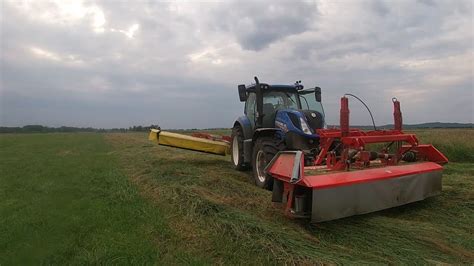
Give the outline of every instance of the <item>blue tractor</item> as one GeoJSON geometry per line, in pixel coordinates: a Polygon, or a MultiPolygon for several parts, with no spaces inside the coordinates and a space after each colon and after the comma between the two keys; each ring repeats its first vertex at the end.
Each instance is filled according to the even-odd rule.
{"type": "MultiPolygon", "coordinates": [[[[301,80],[292,85],[270,85],[262,83],[255,76],[255,84],[249,85],[239,85],[238,90],[240,101],[245,103],[244,115],[238,118],[234,123],[232,131],[231,152],[232,161],[236,169],[242,171],[252,169],[256,186],[272,190],[273,178],[265,172],[265,167],[279,151],[290,150],[299,150],[310,156],[304,156],[309,160],[319,153],[319,135],[314,131],[325,127],[324,111],[321,102],[321,91],[319,87],[304,89],[301,80]]],[[[305,162],[306,166],[313,162],[305,162]]]]}

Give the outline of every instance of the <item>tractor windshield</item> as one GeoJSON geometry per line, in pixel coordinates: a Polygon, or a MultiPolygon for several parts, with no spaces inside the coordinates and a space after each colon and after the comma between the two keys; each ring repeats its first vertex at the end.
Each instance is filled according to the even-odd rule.
{"type": "Polygon", "coordinates": [[[312,92],[308,92],[303,91],[300,93],[301,105],[303,110],[309,110],[316,111],[320,113],[324,116],[324,111],[321,102],[316,101],[314,93],[314,91],[312,92]]]}
{"type": "MultiPolygon", "coordinates": [[[[276,111],[276,110],[283,109],[299,109],[298,106],[298,101],[297,94],[294,92],[278,91],[270,91],[264,93],[263,98],[264,109],[266,108],[270,108],[270,105],[272,105],[272,109],[276,111]]],[[[265,114],[265,109],[264,112],[265,114]]]]}

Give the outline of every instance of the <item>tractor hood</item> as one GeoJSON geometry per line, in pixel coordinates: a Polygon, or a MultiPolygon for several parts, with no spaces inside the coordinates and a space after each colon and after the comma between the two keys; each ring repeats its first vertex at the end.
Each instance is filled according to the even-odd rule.
{"type": "Polygon", "coordinates": [[[316,130],[323,128],[324,124],[324,118],[322,114],[316,111],[308,110],[282,109],[277,111],[275,119],[275,127],[279,128],[286,133],[291,132],[296,133],[300,135],[312,138],[317,138],[316,130]]]}

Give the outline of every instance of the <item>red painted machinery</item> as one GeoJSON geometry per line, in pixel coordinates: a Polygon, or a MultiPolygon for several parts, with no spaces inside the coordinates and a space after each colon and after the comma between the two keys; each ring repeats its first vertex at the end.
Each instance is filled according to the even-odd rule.
{"type": "Polygon", "coordinates": [[[320,129],[316,131],[320,138],[320,151],[314,158],[309,158],[301,151],[281,151],[272,159],[265,169],[274,179],[272,201],[284,204],[285,212],[289,217],[311,217],[311,222],[319,222],[372,212],[402,205],[440,194],[442,186],[442,165],[449,161],[446,157],[432,145],[420,144],[415,135],[402,132],[402,117],[399,100],[393,99],[394,111],[394,130],[384,130],[365,131],[349,128],[349,109],[348,98],[344,96],[341,100],[340,121],[340,129],[320,129]]]}

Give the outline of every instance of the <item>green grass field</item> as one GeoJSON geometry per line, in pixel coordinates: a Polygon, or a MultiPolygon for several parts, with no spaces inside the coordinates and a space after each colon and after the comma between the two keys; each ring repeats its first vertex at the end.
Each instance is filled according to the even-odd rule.
{"type": "Polygon", "coordinates": [[[136,133],[112,134],[34,134],[0,135],[0,265],[35,264],[89,264],[94,263],[125,264],[210,264],[357,263],[370,264],[391,263],[402,264],[474,263],[474,130],[424,130],[415,132],[423,142],[432,142],[452,160],[445,168],[443,195],[420,202],[380,212],[312,225],[303,220],[289,220],[270,202],[271,192],[257,188],[250,182],[250,173],[233,171],[229,158],[158,146],[148,141],[145,134],[136,133]]]}

